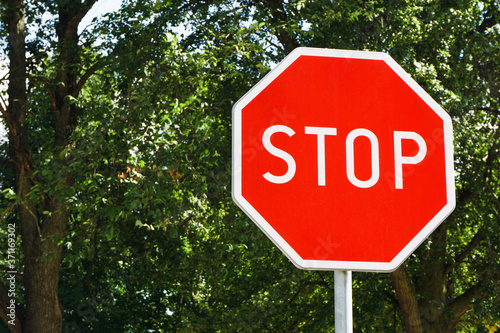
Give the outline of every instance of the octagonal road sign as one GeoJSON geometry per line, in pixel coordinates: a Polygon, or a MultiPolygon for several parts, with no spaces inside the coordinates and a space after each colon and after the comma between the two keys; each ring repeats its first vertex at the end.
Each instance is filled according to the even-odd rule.
{"type": "Polygon", "coordinates": [[[385,53],[307,48],[298,48],[291,53],[233,106],[233,200],[267,235],[297,267],[305,269],[376,271],[391,271],[396,269],[455,208],[452,125],[450,117],[390,56],[385,53]]]}

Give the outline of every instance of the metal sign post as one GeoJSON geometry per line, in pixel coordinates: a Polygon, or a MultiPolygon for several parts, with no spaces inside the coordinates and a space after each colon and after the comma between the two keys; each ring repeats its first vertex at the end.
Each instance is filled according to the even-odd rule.
{"type": "Polygon", "coordinates": [[[352,271],[336,271],[334,273],[334,293],[335,315],[335,333],[353,333],[352,301],[352,271]]]}

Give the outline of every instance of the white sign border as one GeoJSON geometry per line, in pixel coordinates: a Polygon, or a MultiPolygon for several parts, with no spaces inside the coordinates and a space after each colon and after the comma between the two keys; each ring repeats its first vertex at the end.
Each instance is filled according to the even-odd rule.
{"type": "Polygon", "coordinates": [[[452,122],[450,116],[434,101],[430,95],[426,92],[412,79],[408,73],[387,54],[379,52],[309,48],[300,47],[293,51],[239,100],[233,107],[232,114],[233,118],[232,127],[232,196],[234,201],[294,264],[297,268],[309,270],[338,270],[388,272],[396,270],[441,223],[451,214],[455,207],[455,189],[452,122]],[[397,73],[400,78],[443,120],[444,128],[445,161],[446,177],[447,203],[405,247],[394,258],[391,262],[364,262],[317,260],[304,260],[298,254],[281,236],[252,206],[242,195],[241,173],[242,153],[242,109],[259,94],[300,56],[309,56],[377,60],[382,60],[397,73]]]}

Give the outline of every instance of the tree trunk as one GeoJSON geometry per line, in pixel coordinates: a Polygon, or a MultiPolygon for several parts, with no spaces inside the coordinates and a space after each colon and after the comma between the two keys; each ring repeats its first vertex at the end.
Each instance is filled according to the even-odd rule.
{"type": "Polygon", "coordinates": [[[26,117],[27,106],[25,36],[24,0],[12,0],[7,3],[7,18],[9,38],[9,56],[10,64],[9,87],[8,91],[9,99],[6,115],[6,120],[9,130],[10,157],[13,162],[15,181],[15,191],[19,199],[18,212],[18,221],[21,231],[22,247],[24,254],[24,284],[26,305],[22,327],[24,332],[61,332],[62,326],[62,315],[58,300],[58,284],[59,266],[61,259],[61,248],[53,236],[63,237],[65,226],[67,222],[67,214],[59,213],[56,206],[51,219],[47,219],[40,224],[39,207],[41,198],[33,198],[29,195],[35,184],[34,174],[35,166],[31,156],[26,117]]]}
{"type": "MultiPolygon", "coordinates": [[[[24,220],[28,224],[37,224],[36,215],[26,214],[27,211],[35,211],[32,205],[27,202],[26,195],[31,187],[32,164],[29,152],[29,146],[25,121],[27,96],[26,85],[25,29],[24,6],[23,0],[13,0],[5,3],[7,8],[6,15],[6,19],[8,34],[9,58],[10,62],[9,85],[8,89],[9,101],[4,117],[9,130],[9,152],[11,159],[15,177],[15,191],[19,198],[19,219],[16,224],[21,227],[21,231],[27,228],[23,228],[24,220]]],[[[23,326],[21,313],[16,308],[15,319],[15,325],[8,324],[8,326],[12,333],[21,331],[23,326]]],[[[2,298],[7,295],[2,293],[2,298]]],[[[6,301],[2,299],[2,304],[6,301]]]]}
{"type": "MultiPolygon", "coordinates": [[[[424,258],[426,270],[418,285],[418,295],[410,278],[403,266],[391,274],[405,326],[406,332],[445,333],[451,333],[456,331],[456,327],[463,315],[472,308],[473,299],[482,298],[485,294],[480,281],[455,298],[451,298],[451,292],[448,288],[448,282],[447,277],[454,267],[464,260],[478,245],[483,238],[480,230],[462,253],[458,255],[453,265],[446,265],[444,261],[446,254],[446,237],[447,233],[446,224],[442,224],[431,236],[431,245],[424,258]]],[[[449,219],[447,223],[451,223],[449,219]]]]}
{"type": "Polygon", "coordinates": [[[399,305],[401,311],[406,332],[409,333],[422,333],[423,331],[422,323],[418,304],[417,295],[410,278],[404,266],[400,266],[398,269],[390,274],[396,293],[399,305]]]}
{"type": "Polygon", "coordinates": [[[438,227],[430,236],[430,244],[429,249],[424,257],[425,267],[425,274],[420,286],[421,290],[420,295],[421,300],[420,305],[420,314],[424,331],[425,333],[446,332],[449,325],[449,320],[447,319],[445,309],[447,298],[447,291],[446,284],[447,278],[445,261],[446,255],[447,233],[446,221],[438,227]]]}
{"type": "MultiPolygon", "coordinates": [[[[25,294],[24,317],[19,310],[16,314],[19,325],[10,325],[11,332],[20,332],[37,333],[60,333],[62,329],[62,312],[58,297],[58,282],[62,253],[62,245],[69,219],[69,210],[63,196],[59,193],[73,184],[69,175],[56,174],[54,169],[53,179],[58,179],[57,184],[45,184],[56,189],[53,195],[43,194],[30,195],[37,182],[34,172],[37,168],[32,158],[26,118],[27,110],[27,91],[26,82],[27,78],[24,5],[24,0],[9,0],[2,2],[7,6],[6,18],[8,34],[10,69],[8,92],[9,96],[8,107],[3,114],[9,130],[9,151],[15,178],[15,189],[18,199],[18,223],[21,230],[22,248],[24,255],[24,267],[23,282],[25,294]]],[[[54,94],[46,84],[51,99],[54,118],[55,136],[52,154],[56,159],[66,147],[77,121],[76,107],[70,103],[70,96],[76,97],[84,84],[84,80],[78,80],[79,67],[78,24],[96,0],[89,0],[83,4],[79,1],[67,2],[59,9],[58,38],[59,50],[58,59],[60,64],[56,76],[57,88],[54,94]]],[[[6,299],[0,298],[1,304],[5,303],[6,299]]]]}
{"type": "MultiPolygon", "coordinates": [[[[23,250],[25,254],[25,269],[24,273],[25,277],[26,304],[24,330],[26,332],[61,332],[62,328],[62,313],[58,297],[58,286],[59,268],[61,260],[62,246],[58,244],[58,240],[63,238],[68,219],[66,213],[54,211],[52,218],[44,220],[41,227],[38,230],[32,226],[23,229],[23,250]]],[[[25,212],[20,217],[24,225],[27,221],[22,218],[31,212],[25,212]]]]}

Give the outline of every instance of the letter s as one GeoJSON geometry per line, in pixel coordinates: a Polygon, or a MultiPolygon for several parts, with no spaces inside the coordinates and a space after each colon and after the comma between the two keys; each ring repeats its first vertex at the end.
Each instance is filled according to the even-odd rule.
{"type": "Polygon", "coordinates": [[[281,132],[286,134],[291,137],[296,133],[290,128],[286,126],[282,125],[275,125],[266,129],[263,135],[262,140],[264,146],[269,153],[277,157],[283,159],[287,163],[288,169],[286,173],[281,176],[277,176],[272,174],[268,172],[263,175],[265,179],[272,183],[278,184],[282,184],[287,182],[291,180],[294,176],[296,171],[296,165],[295,161],[291,155],[284,151],[273,146],[271,142],[271,136],[277,132],[281,132]]]}

